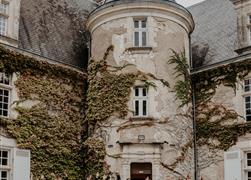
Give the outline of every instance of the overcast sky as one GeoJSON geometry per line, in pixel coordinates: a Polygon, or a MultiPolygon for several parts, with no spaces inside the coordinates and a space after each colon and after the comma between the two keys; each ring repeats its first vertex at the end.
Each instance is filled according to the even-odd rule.
{"type": "Polygon", "coordinates": [[[205,0],[176,0],[178,3],[186,7],[190,6],[197,3],[204,1],[205,0]]]}

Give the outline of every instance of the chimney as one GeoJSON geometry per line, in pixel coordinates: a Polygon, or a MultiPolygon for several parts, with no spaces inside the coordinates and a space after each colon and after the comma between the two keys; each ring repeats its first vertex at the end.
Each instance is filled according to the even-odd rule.
{"type": "Polygon", "coordinates": [[[231,0],[235,6],[235,8],[237,16],[237,28],[238,36],[238,49],[235,51],[239,54],[243,54],[249,52],[251,52],[251,0],[231,0]]]}

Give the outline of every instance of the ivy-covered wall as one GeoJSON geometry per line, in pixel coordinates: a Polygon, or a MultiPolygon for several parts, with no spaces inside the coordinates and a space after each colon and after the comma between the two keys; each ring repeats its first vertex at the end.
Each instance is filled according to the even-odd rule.
{"type": "Polygon", "coordinates": [[[32,58],[1,48],[0,49],[0,71],[10,74],[14,74],[18,77],[14,84],[15,88],[12,90],[16,90],[18,95],[18,100],[12,103],[12,107],[18,114],[17,118],[10,119],[1,118],[1,124],[9,136],[16,139],[18,147],[31,150],[31,172],[34,179],[54,179],[58,178],[76,180],[83,179],[84,175],[84,160],[81,152],[83,148],[83,138],[87,131],[84,128],[85,97],[87,76],[85,74],[63,66],[50,64],[43,61],[38,61],[32,58]]]}

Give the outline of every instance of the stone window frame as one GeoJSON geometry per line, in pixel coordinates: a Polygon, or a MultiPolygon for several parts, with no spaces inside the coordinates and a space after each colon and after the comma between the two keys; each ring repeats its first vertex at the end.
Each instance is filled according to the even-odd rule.
{"type": "Polygon", "coordinates": [[[137,48],[148,47],[148,18],[146,17],[133,17],[133,47],[137,48]],[[136,38],[135,34],[138,33],[138,37],[139,41],[137,46],[136,42],[136,38]],[[143,33],[145,33],[145,42],[143,45],[143,33]],[[135,23],[138,22],[138,27],[135,27],[135,23]],[[142,27],[143,22],[145,22],[145,27],[142,27]]]}
{"type": "Polygon", "coordinates": [[[247,16],[247,31],[248,43],[251,47],[251,13],[248,13],[247,16]]]}
{"type": "Polygon", "coordinates": [[[244,174],[245,180],[251,180],[251,154],[251,150],[245,150],[243,151],[244,155],[244,159],[243,164],[244,174]],[[248,161],[250,161],[250,165],[248,165],[248,161]],[[249,155],[250,157],[248,157],[249,155]]]}
{"type": "Polygon", "coordinates": [[[145,118],[149,116],[149,93],[148,95],[149,91],[148,88],[144,86],[135,86],[133,89],[133,117],[136,118],[145,118]],[[136,114],[136,102],[138,102],[138,114],[136,114]],[[145,103],[146,110],[144,115],[143,111],[144,113],[144,107],[143,103],[145,102],[146,104],[145,103]],[[144,88],[146,92],[146,94],[144,97],[143,92],[144,88]],[[138,88],[138,96],[136,95],[136,91],[138,88]]]}
{"type": "Polygon", "coordinates": [[[1,1],[0,2],[0,35],[3,36],[7,36],[8,29],[8,25],[9,11],[9,1],[3,0],[1,1]],[[5,11],[2,11],[3,10],[5,11]]]}
{"type": "Polygon", "coordinates": [[[12,149],[7,147],[0,147],[0,180],[10,180],[11,178],[10,179],[11,175],[11,172],[13,167],[11,159],[12,159],[12,149]],[[3,156],[2,158],[3,152],[7,152],[7,165],[3,165],[2,162],[3,156]],[[2,178],[3,173],[6,173],[7,176],[5,177],[7,178],[3,177],[2,178]]]}
{"type": "Polygon", "coordinates": [[[12,77],[10,74],[7,74],[3,72],[0,72],[0,91],[1,89],[3,93],[2,98],[1,100],[0,98],[0,104],[2,104],[2,107],[0,107],[0,112],[1,110],[0,117],[9,118],[10,116],[10,111],[11,97],[11,93],[13,88],[12,77]],[[6,104],[5,100],[4,99],[4,92],[7,91],[8,93],[8,97],[7,95],[8,100],[7,104],[7,108],[8,109],[4,108],[4,104],[6,104]],[[7,115],[4,115],[4,111],[6,111],[7,109],[7,115]]]}

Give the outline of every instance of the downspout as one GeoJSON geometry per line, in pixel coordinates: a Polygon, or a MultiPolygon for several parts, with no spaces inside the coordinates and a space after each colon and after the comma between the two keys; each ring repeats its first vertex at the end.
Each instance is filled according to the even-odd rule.
{"type": "Polygon", "coordinates": [[[196,86],[194,81],[192,77],[191,78],[192,94],[192,102],[193,116],[192,114],[193,120],[193,136],[194,152],[194,180],[198,180],[199,179],[198,176],[198,163],[196,162],[198,162],[197,145],[197,132],[196,127],[197,129],[196,118],[196,107],[195,90],[195,86],[196,86]]]}
{"type": "MultiPolygon", "coordinates": [[[[196,88],[196,84],[193,79],[190,71],[191,82],[192,100],[192,112],[193,130],[193,138],[194,156],[194,180],[199,180],[198,175],[198,162],[197,145],[197,140],[196,119],[196,99],[195,94],[196,88]]],[[[189,38],[190,54],[190,70],[193,69],[192,53],[191,38],[191,34],[189,34],[189,38]]]]}

